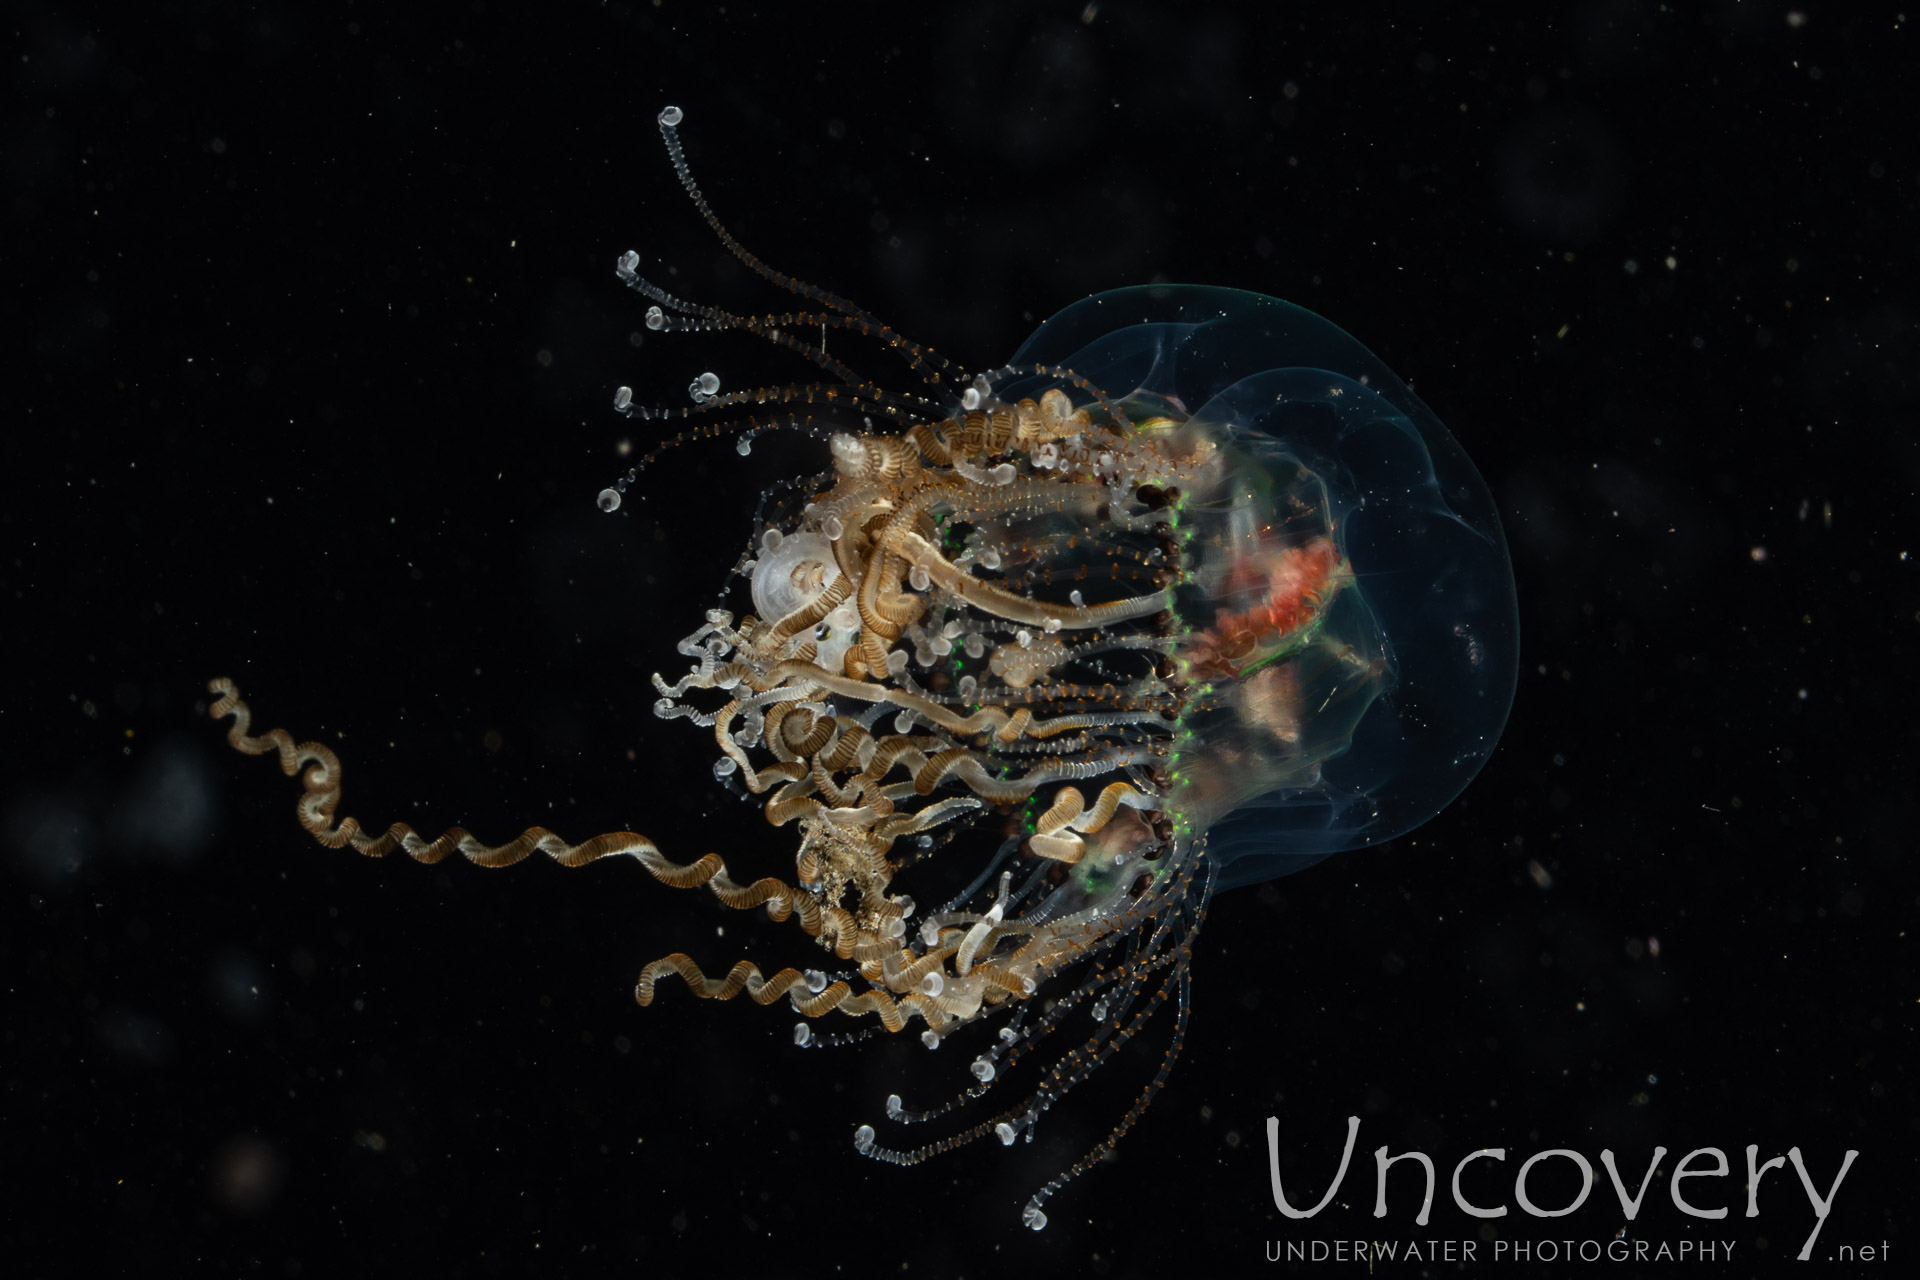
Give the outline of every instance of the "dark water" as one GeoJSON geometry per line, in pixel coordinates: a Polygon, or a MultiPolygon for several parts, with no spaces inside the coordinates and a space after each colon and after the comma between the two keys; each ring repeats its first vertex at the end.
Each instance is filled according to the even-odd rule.
{"type": "MultiPolygon", "coordinates": [[[[6,1139],[15,1171],[1,1239],[19,1275],[205,1267],[220,1274],[694,1272],[1149,1275],[1361,1240],[1472,1243],[1471,1269],[1564,1275],[1583,1246],[1730,1243],[1705,1270],[1743,1275],[1788,1262],[1816,1224],[1793,1166],[1770,1172],[1747,1218],[1746,1163],[1799,1149],[1820,1192],[1856,1149],[1812,1257],[1912,1243],[1913,745],[1917,157],[1893,88],[1912,60],[1905,23],[1748,3],[1699,12],[1626,4],[1404,24],[1396,9],[964,5],[841,17],[669,5],[476,6],[432,18],[368,8],[182,6],[107,22],[44,6],[19,19],[5,141],[12,367],[5,421],[5,609],[6,1139]],[[614,387],[674,403],[703,369],[736,386],[806,377],[806,367],[739,335],[652,335],[612,266],[632,246],[667,288],[740,311],[787,307],[711,240],[675,183],[652,122],[669,101],[713,207],[756,253],[974,366],[1005,358],[1040,320],[1092,291],[1158,280],[1235,285],[1295,301],[1347,328],[1417,389],[1477,461],[1498,501],[1519,582],[1523,669],[1506,739],[1464,799],[1409,838],[1215,900],[1197,953],[1191,1035],[1169,1086],[1111,1160],[1054,1198],[1044,1234],[1019,1228],[1025,1197],[1101,1137],[1158,1065],[1166,1028],[1130,1046],[1013,1151],[990,1141],[909,1171],[861,1160],[852,1126],[959,1089],[969,1054],[929,1055],[910,1037],[802,1054],[787,1009],[630,999],[640,965],[679,948],[708,965],[812,963],[808,939],[619,867],[428,868],[319,850],[293,823],[294,783],[227,748],[200,710],[207,676],[235,677],[264,720],[341,750],[352,814],[505,839],[525,826],[645,832],[685,861],[713,848],[750,874],[789,872],[792,843],[711,781],[711,739],[652,717],[652,687],[744,544],[758,492],[821,461],[803,439],[671,451],[611,518],[593,500],[652,438],[609,410],[614,387]],[[1575,1213],[1536,1219],[1513,1196],[1519,1164],[1550,1148],[1581,1152],[1598,1181],[1575,1213]],[[1316,1203],[1359,1116],[1352,1168],[1318,1218],[1283,1219],[1269,1187],[1268,1116],[1291,1202],[1316,1203]],[[1373,1217],[1375,1147],[1428,1153],[1439,1175],[1427,1226],[1414,1162],[1394,1165],[1388,1216],[1373,1217]],[[1733,1173],[1680,1184],[1711,1221],[1676,1208],[1670,1175],[1694,1148],[1724,1150],[1733,1173]],[[1628,1225],[1599,1154],[1636,1190],[1657,1145],[1670,1151],[1628,1225]],[[1454,1164],[1492,1146],[1463,1188],[1505,1218],[1470,1218],[1449,1194],[1454,1164]]],[[[1579,1194],[1574,1161],[1550,1156],[1528,1185],[1547,1209],[1579,1194]]],[[[889,373],[888,355],[834,338],[834,353],[889,373]]]]}

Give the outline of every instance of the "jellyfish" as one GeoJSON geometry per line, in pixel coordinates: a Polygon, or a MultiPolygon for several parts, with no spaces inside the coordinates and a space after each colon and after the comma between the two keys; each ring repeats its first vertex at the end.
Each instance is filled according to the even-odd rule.
{"type": "Polygon", "coordinates": [[[679,863],[639,833],[607,832],[577,844],[539,826],[493,846],[456,827],[429,841],[402,822],[375,836],[340,811],[341,762],[329,746],[251,730],[251,712],[229,680],[211,683],[232,744],[302,777],[298,820],[322,845],[505,867],[539,851],[570,867],[628,855],[660,882],[792,924],[803,937],[798,964],[708,966],[680,952],[641,970],[635,997],[645,1007],[679,984],[700,998],[789,1008],[796,1048],[835,1050],[903,1032],[966,1063],[954,1089],[928,1100],[894,1095],[852,1135],[859,1155],[908,1166],[981,1139],[1029,1143],[1048,1112],[1171,1006],[1173,1025],[1159,1067],[1104,1138],[1033,1191],[1021,1219],[1042,1229],[1048,1199],[1107,1155],[1150,1106],[1178,1056],[1188,1021],[1197,939],[1212,896],[1402,835],[1439,812],[1470,782],[1497,744],[1516,682],[1517,628],[1513,578],[1493,500],[1461,447],[1414,393],[1351,336],[1303,308],[1239,289],[1152,285],[1095,294],[1047,320],[1004,365],[970,370],[905,337],[851,302],[769,268],[728,234],[692,179],[670,107],[658,119],[672,165],[693,203],[730,253],[802,304],[794,311],[743,316],[676,298],[642,275],[637,251],[619,256],[617,277],[648,299],[652,330],[728,330],[778,346],[816,367],[813,381],[727,390],[711,371],[694,377],[687,405],[648,408],[620,387],[617,411],[677,430],[598,497],[609,512],[665,451],[710,438],[797,431],[817,442],[819,469],[763,496],[721,598],[677,644],[682,667],[653,677],[655,715],[713,750],[715,782],[755,801],[794,857],[792,876],[736,881],[718,851],[679,863]],[[887,384],[856,372],[828,332],[861,338],[903,369],[887,384]]]}

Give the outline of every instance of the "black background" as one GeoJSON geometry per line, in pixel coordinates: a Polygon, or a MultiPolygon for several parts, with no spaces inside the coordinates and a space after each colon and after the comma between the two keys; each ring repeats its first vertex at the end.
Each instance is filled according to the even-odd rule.
{"type": "Polygon", "coordinates": [[[700,6],[154,4],[138,17],[24,4],[10,22],[3,503],[5,923],[5,1252],[12,1274],[199,1266],[221,1274],[436,1273],[1161,1274],[1174,1265],[1261,1266],[1273,1240],[1480,1239],[1480,1269],[1559,1274],[1566,1264],[1491,1262],[1492,1238],[1606,1241],[1624,1226],[1605,1177],[1571,1218],[1470,1221],[1447,1197],[1446,1170],[1476,1147],[1510,1150],[1468,1180],[1485,1202],[1513,1204],[1510,1173],[1538,1149],[1615,1150],[1635,1180],[1658,1143],[1672,1149],[1629,1238],[1734,1241],[1733,1275],[1786,1262],[1813,1224],[1792,1168],[1768,1176],[1758,1219],[1743,1218],[1742,1151],[1801,1148],[1823,1188],[1848,1147],[1861,1151],[1816,1247],[1914,1245],[1913,830],[1918,207],[1909,22],[1814,5],[1593,3],[1398,22],[1392,6],[700,6]],[[820,465],[804,444],[674,450],[612,518],[593,499],[650,438],[609,411],[614,386],[675,404],[703,368],[739,387],[807,371],[744,337],[649,335],[612,265],[629,246],[676,292],[744,310],[783,305],[711,240],[675,183],[652,122],[667,102],[715,209],[756,253],[973,365],[1002,360],[1040,320],[1091,291],[1160,279],[1231,285],[1295,300],[1351,331],[1415,386],[1476,459],[1501,505],[1520,587],[1523,670],[1507,738],[1467,797],[1408,839],[1216,900],[1198,949],[1192,1036],[1168,1089],[1111,1161],[1055,1198],[1045,1233],[1019,1227],[1025,1197],[1100,1136],[1151,1070],[1158,1041],[1109,1065],[1016,1150],[985,1144],[908,1171],[862,1161],[849,1137],[892,1093],[944,1097],[966,1066],[902,1037],[840,1054],[793,1050],[790,1012],[627,995],[641,964],[683,948],[708,965],[808,963],[798,931],[663,888],[630,865],[423,868],[319,850],[292,823],[293,782],[228,750],[202,714],[207,676],[233,675],[264,721],[340,747],[350,813],[504,839],[525,825],[644,831],[685,861],[715,847],[746,873],[791,871],[791,840],[713,785],[702,735],[651,716],[652,689],[745,541],[753,498],[771,478],[820,465]],[[1317,1200],[1351,1114],[1364,1122],[1343,1194],[1312,1222],[1281,1220],[1267,1184],[1269,1114],[1293,1200],[1317,1200]],[[1443,1177],[1431,1225],[1412,1225],[1415,1176],[1397,1168],[1390,1217],[1373,1219],[1372,1149],[1429,1152],[1443,1177]],[[1687,1219],[1666,1195],[1680,1154],[1725,1148],[1736,1175],[1689,1184],[1728,1220],[1687,1219]]]}

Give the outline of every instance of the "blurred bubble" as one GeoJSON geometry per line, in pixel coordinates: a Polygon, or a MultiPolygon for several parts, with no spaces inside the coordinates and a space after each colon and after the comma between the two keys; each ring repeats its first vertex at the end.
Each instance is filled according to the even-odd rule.
{"type": "Polygon", "coordinates": [[[229,1139],[215,1154],[209,1165],[210,1192],[215,1202],[229,1213],[247,1216],[258,1214],[271,1206],[284,1179],[286,1163],[273,1145],[257,1135],[243,1134],[229,1139]]]}
{"type": "Polygon", "coordinates": [[[204,752],[182,740],[162,741],[148,753],[117,806],[112,824],[117,841],[130,848],[149,850],[167,861],[185,864],[204,849],[213,817],[211,770],[204,752]]]}
{"type": "Polygon", "coordinates": [[[66,796],[36,796],[15,803],[8,811],[3,825],[9,854],[19,870],[50,889],[64,889],[83,868],[97,847],[98,834],[88,811],[66,796]]]}
{"type": "Polygon", "coordinates": [[[228,1016],[245,1023],[257,1024],[271,1012],[273,1001],[268,971],[251,956],[241,951],[229,949],[216,954],[209,962],[208,985],[214,1000],[228,1016]]]}
{"type": "Polygon", "coordinates": [[[1553,243],[1584,244],[1598,236],[1617,214],[1627,190],[1626,165],[1613,134],[1598,114],[1585,109],[1544,108],[1512,129],[1494,155],[1501,202],[1510,220],[1523,231],[1553,243]]]}
{"type": "Polygon", "coordinates": [[[94,1027],[96,1035],[108,1048],[121,1057],[143,1066],[160,1067],[171,1061],[176,1051],[176,1039],[171,1029],[156,1018],[113,1007],[103,1011],[95,1018],[94,1027]]]}

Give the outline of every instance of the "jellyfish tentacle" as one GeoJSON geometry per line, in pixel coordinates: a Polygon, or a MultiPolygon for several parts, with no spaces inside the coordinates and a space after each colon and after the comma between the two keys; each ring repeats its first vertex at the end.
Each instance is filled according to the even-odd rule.
{"type": "Polygon", "coordinates": [[[548,829],[535,825],[505,844],[490,847],[457,825],[430,842],[418,835],[410,825],[398,821],[380,836],[367,835],[354,817],[334,818],[342,793],[343,768],[335,751],[316,742],[297,743],[284,729],[275,728],[257,736],[250,734],[252,712],[231,680],[223,677],[209,681],[208,691],[219,696],[209,709],[211,719],[232,719],[227,736],[232,747],[248,755],[277,754],[284,773],[300,776],[305,790],[297,806],[300,823],[323,847],[350,847],[368,857],[382,857],[399,849],[416,861],[432,865],[457,852],[477,865],[492,868],[511,866],[539,851],[566,867],[580,867],[609,856],[626,854],[638,860],[655,879],[674,889],[706,887],[727,906],[742,910],[765,904],[776,922],[799,910],[810,933],[819,934],[824,913],[812,897],[768,876],[743,886],[732,880],[720,855],[711,851],[692,863],[680,864],[666,857],[650,839],[635,832],[608,832],[574,845],[548,829]]]}
{"type": "MultiPolygon", "coordinates": [[[[688,865],[671,861],[648,838],[633,832],[603,833],[575,846],[544,827],[531,827],[506,845],[488,846],[460,827],[452,827],[432,842],[419,837],[407,823],[395,823],[383,836],[367,836],[352,816],[333,820],[341,795],[343,769],[335,752],[320,743],[298,743],[282,728],[251,736],[251,711],[230,679],[211,680],[208,690],[219,696],[209,709],[212,719],[233,718],[227,737],[234,748],[250,755],[278,754],[284,772],[301,775],[305,790],[298,807],[300,823],[323,846],[334,848],[349,846],[367,856],[382,857],[400,848],[416,861],[432,865],[456,851],[479,866],[512,866],[539,851],[566,867],[579,867],[617,853],[635,857],[658,882],[682,890],[705,887],[726,907],[746,911],[764,905],[775,923],[797,914],[802,930],[830,945],[842,958],[851,958],[864,939],[850,912],[768,876],[743,886],[732,879],[720,854],[710,852],[688,865]]],[[[849,1011],[863,1012],[880,1006],[847,996],[849,1011]]]]}
{"type": "Polygon", "coordinates": [[[900,1150],[878,1146],[872,1126],[863,1125],[856,1132],[855,1145],[860,1154],[880,1162],[900,1167],[909,1167],[971,1143],[993,1133],[1018,1111],[1014,1110],[990,1117],[961,1132],[909,1150],[900,1150]]]}
{"type": "Polygon", "coordinates": [[[927,379],[937,382],[951,363],[928,347],[909,341],[858,306],[827,291],[788,276],[768,266],[737,241],[714,214],[692,174],[676,132],[681,115],[675,107],[661,113],[659,127],[671,161],[686,193],[723,246],[750,270],[778,287],[848,316],[864,333],[869,330],[890,348],[897,349],[915,371],[931,367],[927,379]]]}
{"type": "Polygon", "coordinates": [[[857,322],[843,314],[799,313],[758,316],[739,316],[715,307],[678,298],[637,273],[639,254],[629,251],[621,256],[616,266],[616,275],[630,288],[660,305],[648,314],[649,327],[672,331],[733,330],[745,331],[794,352],[851,385],[863,380],[852,369],[827,354],[823,346],[804,343],[785,330],[794,326],[854,329],[857,322]]]}
{"type": "MultiPolygon", "coordinates": [[[[1020,1026],[1017,1016],[985,1055],[998,1067],[1004,1058],[1004,1071],[997,1070],[991,1078],[971,1084],[946,1101],[924,1111],[911,1112],[889,1106],[889,1117],[909,1124],[935,1119],[977,1098],[999,1083],[1023,1058],[1039,1050],[1046,1038],[1065,1023],[1066,1019],[1096,993],[1155,972],[1173,962],[1175,955],[1163,953],[1149,958],[1121,962],[1113,965],[1094,960],[1081,984],[1058,999],[1030,1025],[1020,1026]]],[[[1003,1112],[996,1120],[1010,1120],[1025,1111],[1033,1101],[1032,1093],[1021,1103],[1003,1112]]]]}
{"type": "Polygon", "coordinates": [[[1190,964],[1197,919],[1172,951],[1110,970],[1100,964],[1079,989],[1056,1004],[1034,1029],[997,1044],[976,1063],[977,1082],[950,1101],[925,1113],[906,1113],[896,1098],[889,1099],[889,1117],[904,1121],[930,1120],[986,1093],[1000,1077],[996,1065],[1003,1054],[1010,1069],[1064,1018],[1070,1008],[1099,988],[1113,983],[1138,988],[1152,972],[1171,968],[1145,1007],[1133,1012],[1124,1024],[1117,1019],[1104,1022],[1093,1043],[1070,1052],[1049,1076],[1048,1082],[1020,1103],[962,1133],[905,1152],[876,1146],[870,1128],[855,1142],[862,1154],[893,1164],[913,1164],[992,1133],[1011,1143],[1020,1131],[1031,1129],[1039,1114],[1109,1058],[1142,1029],[1172,993],[1178,993],[1181,1016],[1157,1072],[1119,1124],[1080,1161],[1054,1178],[1030,1200],[1024,1221],[1038,1230],[1046,1221],[1038,1207],[1055,1192],[1103,1158],[1137,1122],[1159,1092],[1183,1046],[1190,1003],[1190,964]]]}
{"type": "Polygon", "coordinates": [[[912,529],[891,526],[886,536],[894,543],[898,552],[911,562],[925,564],[934,583],[970,605],[1007,620],[1045,628],[1051,622],[1054,629],[1089,629],[1149,616],[1169,607],[1165,591],[1097,605],[1065,606],[1021,596],[966,572],[941,555],[938,549],[912,529]]]}
{"type": "MultiPolygon", "coordinates": [[[[838,407],[903,423],[923,417],[935,405],[921,396],[903,396],[870,382],[856,380],[850,383],[802,382],[751,387],[727,392],[704,393],[697,402],[669,407],[637,405],[630,400],[616,406],[621,415],[646,421],[695,420],[738,405],[804,405],[838,407]]],[[[688,429],[708,438],[753,425],[750,421],[723,420],[688,429]]],[[[662,442],[662,447],[686,441],[677,439],[662,442]]]]}
{"type": "Polygon", "coordinates": [[[812,990],[805,974],[789,966],[767,979],[752,962],[744,960],[735,963],[724,978],[708,978],[692,958],[683,953],[675,953],[650,963],[642,971],[635,990],[637,1004],[649,1007],[657,996],[659,979],[673,974],[681,977],[698,999],[730,1000],[743,993],[764,1007],[787,995],[793,1008],[806,1017],[817,1017],[836,1010],[853,1017],[873,1013],[889,1033],[904,1029],[909,1014],[926,1014],[928,1007],[923,997],[910,995],[897,1001],[884,991],[872,990],[856,994],[847,982],[838,979],[817,992],[812,990]]]}
{"type": "Polygon", "coordinates": [[[1148,799],[1126,782],[1114,782],[1104,788],[1094,807],[1083,816],[1074,819],[1071,824],[1077,830],[1089,835],[1098,833],[1111,821],[1121,806],[1151,807],[1144,802],[1148,799]]]}
{"type": "Polygon", "coordinates": [[[953,820],[962,813],[978,809],[982,801],[972,796],[957,796],[944,799],[917,811],[884,821],[875,828],[876,835],[889,841],[900,836],[925,832],[938,825],[953,820]]]}
{"type": "Polygon", "coordinates": [[[730,1000],[744,991],[760,1005],[771,1004],[795,985],[805,986],[806,980],[801,971],[790,967],[781,969],[771,978],[765,978],[752,962],[744,960],[737,962],[724,978],[707,978],[693,959],[683,953],[674,953],[649,964],[642,970],[636,985],[636,1001],[642,1006],[650,1006],[655,998],[658,980],[665,975],[678,974],[698,998],[730,1000]]]}
{"type": "MultiPolygon", "coordinates": [[[[1063,1187],[1107,1157],[1130,1130],[1143,1116],[1163,1087],[1184,1046],[1191,1010],[1190,939],[1182,945],[1176,969],[1168,983],[1177,982],[1177,1012],[1174,1032],[1155,1074],[1117,1125],[1098,1143],[1070,1167],[1051,1179],[1031,1196],[1022,1213],[1022,1222],[1035,1231],[1045,1228],[1047,1217],[1041,1206],[1063,1187]]],[[[1166,999],[1167,984],[1162,983],[1150,1006],[1137,1014],[1125,1037],[1117,1037],[1112,1049],[1100,1057],[1101,1062],[1139,1027],[1166,999]]],[[[1090,1072],[1097,1061],[1085,1069],[1090,1072]]]]}

